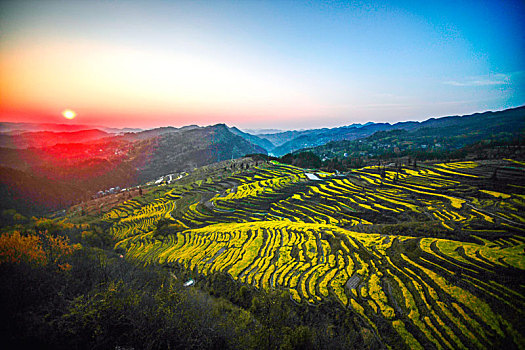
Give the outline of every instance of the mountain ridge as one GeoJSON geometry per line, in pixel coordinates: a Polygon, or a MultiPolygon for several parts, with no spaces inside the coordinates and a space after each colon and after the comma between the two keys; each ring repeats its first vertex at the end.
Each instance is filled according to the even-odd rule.
{"type": "Polygon", "coordinates": [[[431,159],[435,157],[439,158],[453,152],[464,152],[466,157],[468,152],[480,153],[474,149],[469,150],[464,147],[485,148],[495,143],[505,143],[509,145],[518,141],[525,136],[525,107],[497,112],[490,112],[464,116],[455,116],[442,119],[432,119],[416,125],[404,123],[396,123],[389,129],[380,131],[359,140],[335,140],[322,145],[294,151],[294,154],[308,151],[314,154],[322,160],[335,159],[343,160],[373,158],[391,159],[406,156],[417,156],[421,159],[431,159]]]}
{"type": "Polygon", "coordinates": [[[206,127],[164,128],[157,130],[144,131],[138,134],[110,136],[80,143],[58,144],[37,148],[0,148],[0,166],[4,168],[0,185],[0,193],[6,194],[0,206],[3,210],[13,207],[21,210],[32,207],[55,210],[66,204],[85,199],[99,191],[118,186],[122,188],[138,185],[170,173],[190,171],[194,168],[255,153],[267,153],[264,149],[231,132],[224,123],[206,127]],[[67,189],[57,204],[55,192],[51,187],[67,189]],[[32,206],[28,202],[36,202],[32,206]],[[42,187],[36,186],[40,182],[42,187]],[[22,201],[19,206],[17,200],[22,201]]]}
{"type": "Polygon", "coordinates": [[[436,127],[450,125],[463,125],[475,120],[477,118],[486,118],[496,113],[506,112],[511,113],[520,113],[525,110],[525,106],[511,108],[500,111],[489,111],[459,116],[459,115],[439,117],[434,117],[421,121],[404,121],[393,123],[378,123],[370,122],[363,124],[354,124],[332,128],[313,129],[298,131],[288,131],[276,134],[262,134],[256,135],[260,138],[264,138],[270,141],[275,145],[275,149],[267,149],[267,151],[276,156],[280,156],[300,149],[313,147],[321,145],[331,141],[346,140],[355,140],[369,136],[377,131],[399,129],[411,130],[429,127],[436,127]]]}

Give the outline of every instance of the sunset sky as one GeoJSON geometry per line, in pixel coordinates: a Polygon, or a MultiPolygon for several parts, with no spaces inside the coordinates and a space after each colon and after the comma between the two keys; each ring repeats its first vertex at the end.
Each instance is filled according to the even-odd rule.
{"type": "Polygon", "coordinates": [[[18,1],[0,1],[0,121],[72,123],[127,127],[183,126],[189,124],[209,125],[222,122],[244,128],[274,128],[291,129],[340,126],[355,123],[415,120],[515,107],[525,104],[525,6],[523,1],[403,1],[375,2],[299,1],[55,1],[18,1]],[[62,112],[69,108],[78,114],[71,120],[64,119],[62,112]]]}

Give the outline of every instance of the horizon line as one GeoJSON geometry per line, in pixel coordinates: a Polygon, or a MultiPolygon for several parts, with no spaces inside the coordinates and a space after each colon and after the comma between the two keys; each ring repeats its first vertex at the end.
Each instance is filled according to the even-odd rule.
{"type": "Polygon", "coordinates": [[[329,129],[335,129],[355,125],[359,125],[363,126],[367,124],[384,124],[395,125],[401,123],[422,123],[432,119],[438,119],[450,117],[461,117],[472,116],[477,114],[501,112],[515,109],[524,108],[525,104],[522,104],[518,106],[506,108],[499,110],[487,110],[475,112],[468,114],[461,114],[428,117],[427,119],[419,120],[408,120],[392,122],[380,122],[368,121],[364,123],[355,123],[333,126],[293,129],[273,127],[240,127],[234,124],[229,125],[225,122],[221,122],[213,124],[202,125],[197,123],[178,126],[168,125],[163,125],[151,127],[112,126],[90,123],[74,123],[72,120],[71,123],[64,122],[60,123],[56,122],[31,122],[4,120],[0,120],[0,124],[6,123],[17,124],[47,125],[64,126],[71,127],[75,126],[80,127],[88,127],[94,129],[104,128],[105,129],[115,129],[119,130],[130,129],[135,129],[139,130],[138,132],[170,127],[178,129],[190,126],[195,126],[204,128],[223,124],[230,128],[234,127],[244,132],[248,132],[245,130],[263,130],[268,129],[279,130],[279,132],[312,130],[329,129]]]}

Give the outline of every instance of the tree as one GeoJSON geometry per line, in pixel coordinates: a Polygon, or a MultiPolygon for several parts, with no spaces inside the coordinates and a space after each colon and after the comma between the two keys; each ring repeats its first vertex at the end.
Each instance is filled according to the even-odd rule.
{"type": "Polygon", "coordinates": [[[317,155],[310,151],[305,151],[307,152],[302,152],[295,154],[290,153],[282,157],[280,160],[284,163],[304,168],[312,168],[319,169],[322,165],[322,161],[317,155]]]}
{"type": "Polygon", "coordinates": [[[66,257],[70,255],[76,250],[80,248],[78,245],[70,245],[67,237],[49,235],[47,231],[43,232],[39,231],[37,235],[32,234],[26,235],[22,235],[17,231],[3,234],[0,238],[0,264],[5,263],[17,264],[22,263],[26,263],[32,266],[47,266],[58,267],[59,270],[69,270],[72,266],[66,262],[66,257]]]}
{"type": "Polygon", "coordinates": [[[23,236],[17,230],[12,233],[5,233],[0,238],[0,264],[5,263],[20,263],[24,262],[32,265],[41,266],[45,265],[47,262],[46,255],[42,247],[40,238],[34,235],[23,236]]]}
{"type": "Polygon", "coordinates": [[[313,349],[312,338],[312,332],[309,327],[305,326],[299,326],[294,329],[287,332],[284,337],[283,342],[281,345],[281,349],[291,350],[294,349],[313,349]]]}

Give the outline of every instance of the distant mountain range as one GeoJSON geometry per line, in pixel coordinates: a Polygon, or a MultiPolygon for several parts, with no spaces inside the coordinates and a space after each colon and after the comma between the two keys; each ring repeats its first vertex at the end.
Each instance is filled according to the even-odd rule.
{"type": "Polygon", "coordinates": [[[254,135],[265,134],[272,134],[284,132],[284,130],[278,129],[244,129],[244,132],[254,135]]]}
{"type": "Polygon", "coordinates": [[[354,124],[347,126],[296,131],[288,131],[277,133],[252,135],[246,136],[240,132],[239,135],[244,137],[251,142],[255,143],[264,148],[272,155],[281,156],[301,149],[321,146],[329,142],[345,140],[351,141],[361,139],[372,135],[377,132],[400,129],[410,131],[433,129],[433,131],[424,131],[427,133],[439,135],[444,134],[462,134],[469,135],[474,132],[481,137],[487,134],[483,131],[509,126],[510,131],[517,131],[520,126],[520,122],[525,118],[525,107],[519,107],[503,111],[479,113],[463,116],[453,116],[437,118],[431,118],[422,122],[415,121],[392,123],[378,123],[354,124]]]}
{"type": "Polygon", "coordinates": [[[322,145],[295,151],[298,152],[307,150],[312,152],[322,159],[390,156],[414,155],[420,153],[426,153],[428,157],[445,152],[455,151],[478,142],[508,142],[525,136],[525,107],[520,107],[497,112],[487,112],[464,116],[458,116],[439,118],[433,118],[420,123],[414,122],[397,123],[383,128],[377,132],[365,138],[350,140],[331,141],[322,145]]]}
{"type": "Polygon", "coordinates": [[[257,135],[261,138],[271,140],[276,147],[267,151],[276,156],[281,156],[299,149],[322,145],[328,142],[336,140],[343,140],[363,138],[372,134],[377,131],[388,129],[391,124],[377,123],[368,123],[364,125],[356,124],[328,129],[328,128],[299,131],[289,131],[277,134],[264,135],[257,135]]]}
{"type": "Polygon", "coordinates": [[[28,131],[13,133],[0,133],[0,147],[15,148],[37,148],[54,146],[54,145],[62,143],[81,143],[112,136],[108,133],[97,129],[93,129],[89,130],[83,130],[68,132],[42,131],[28,132],[28,131]]]}
{"type": "Polygon", "coordinates": [[[122,188],[140,184],[169,173],[187,171],[200,166],[257,153],[280,156],[303,149],[309,149],[321,158],[348,157],[371,157],[382,152],[399,153],[408,149],[429,147],[447,149],[454,149],[488,138],[509,138],[523,133],[525,126],[525,106],[498,112],[477,113],[472,115],[432,118],[423,122],[378,123],[354,124],[342,127],[252,134],[221,124],[205,127],[191,125],[179,128],[165,127],[142,131],[128,131],[133,129],[94,129],[90,126],[16,123],[0,123],[0,195],[2,199],[0,209],[13,207],[23,212],[59,209],[90,196],[98,191],[118,186],[122,188]]]}
{"type": "Polygon", "coordinates": [[[1,147],[0,152],[0,209],[15,208],[22,212],[46,211],[62,208],[82,199],[86,199],[98,191],[118,186],[122,188],[140,184],[160,176],[175,172],[189,171],[194,168],[220,161],[241,157],[247,154],[261,153],[266,154],[264,149],[231,132],[225,124],[218,124],[213,126],[205,127],[191,126],[180,128],[167,127],[138,132],[112,135],[99,130],[76,131],[67,133],[61,132],[25,132],[18,134],[0,134],[1,147]]]}
{"type": "Polygon", "coordinates": [[[85,125],[75,124],[63,124],[41,123],[6,122],[0,122],[0,133],[6,133],[17,134],[25,132],[50,131],[55,132],[70,132],[96,129],[110,133],[117,134],[115,133],[139,132],[144,129],[132,128],[113,128],[102,126],[85,125]]]}

